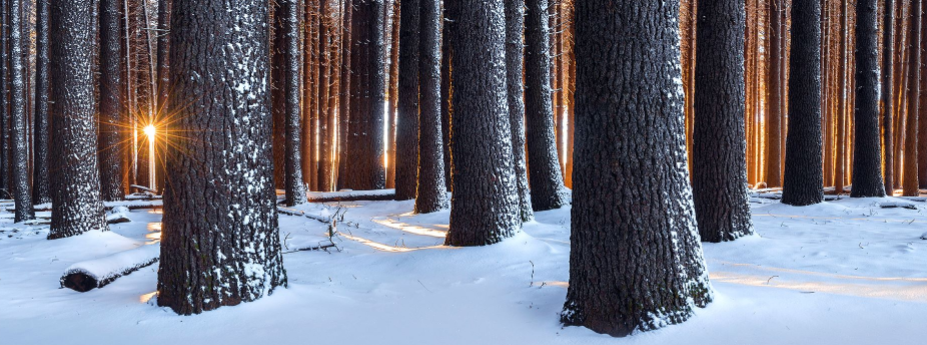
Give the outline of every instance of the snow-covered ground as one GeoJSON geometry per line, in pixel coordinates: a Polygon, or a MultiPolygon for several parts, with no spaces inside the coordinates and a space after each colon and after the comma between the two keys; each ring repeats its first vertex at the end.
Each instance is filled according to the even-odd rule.
{"type": "MultiPolygon", "coordinates": [[[[339,225],[334,247],[326,251],[292,251],[296,249],[326,243],[327,225],[301,216],[280,215],[282,237],[289,253],[284,255],[290,286],[256,302],[223,308],[194,316],[180,316],[154,305],[157,263],[86,294],[59,288],[59,278],[71,264],[103,257],[158,241],[161,213],[150,210],[132,210],[129,215],[133,222],[111,225],[111,233],[89,233],[75,238],[45,241],[47,230],[12,224],[10,213],[0,212],[0,344],[167,344],[174,343],[241,344],[848,344],[923,344],[927,335],[927,239],[927,204],[915,201],[916,209],[879,207],[884,203],[912,203],[899,198],[842,200],[801,208],[788,207],[767,199],[754,199],[752,206],[757,235],[729,243],[708,244],[704,247],[717,300],[686,323],[617,340],[577,327],[564,328],[558,323],[568,281],[569,209],[537,213],[537,220],[525,225],[524,232],[497,245],[477,248],[449,248],[442,245],[449,213],[411,216],[412,202],[343,202],[344,221],[339,225]]],[[[340,204],[298,206],[299,210],[322,219],[335,213],[340,204]]]]}

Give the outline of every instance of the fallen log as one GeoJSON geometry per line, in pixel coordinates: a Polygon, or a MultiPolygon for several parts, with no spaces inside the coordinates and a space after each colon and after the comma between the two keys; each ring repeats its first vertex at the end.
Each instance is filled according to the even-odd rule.
{"type": "Polygon", "coordinates": [[[338,202],[361,201],[378,201],[395,200],[395,189],[382,189],[380,190],[373,190],[355,191],[351,190],[336,192],[310,192],[307,196],[309,202],[317,203],[324,202],[338,202]]]}
{"type": "Polygon", "coordinates": [[[86,292],[96,288],[101,288],[122,277],[158,262],[160,253],[160,244],[146,245],[102,258],[76,263],[67,268],[60,279],[61,288],[68,288],[80,292],[86,292]]]}
{"type": "MultiPolygon", "coordinates": [[[[148,200],[141,199],[137,200],[133,200],[114,202],[104,202],[104,209],[109,211],[119,207],[124,207],[129,210],[144,209],[158,209],[163,207],[163,203],[161,199],[154,199],[148,200]]],[[[50,203],[46,203],[44,204],[38,204],[34,206],[34,212],[48,212],[52,211],[52,207],[50,203]]],[[[8,212],[15,212],[15,207],[8,207],[4,209],[8,212]]]]}

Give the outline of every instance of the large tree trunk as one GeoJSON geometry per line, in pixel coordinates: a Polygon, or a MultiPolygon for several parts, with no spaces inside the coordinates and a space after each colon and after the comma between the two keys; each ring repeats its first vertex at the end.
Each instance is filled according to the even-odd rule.
{"type": "Polygon", "coordinates": [[[536,211],[555,209],[567,204],[561,170],[561,163],[558,157],[558,141],[555,132],[554,109],[551,98],[551,67],[550,46],[548,0],[526,0],[527,7],[525,33],[526,46],[525,51],[525,115],[526,123],[528,164],[532,207],[536,211]]]}
{"type": "Polygon", "coordinates": [[[169,101],[170,112],[178,115],[177,128],[183,133],[197,133],[198,137],[178,136],[177,143],[187,153],[173,158],[165,202],[160,264],[158,275],[159,306],[169,306],[179,314],[191,314],[255,300],[287,283],[280,247],[275,202],[271,145],[272,126],[269,106],[268,11],[268,2],[259,0],[241,1],[235,11],[229,12],[222,3],[193,0],[176,0],[172,20],[171,72],[175,90],[169,101]],[[184,42],[198,42],[195,46],[184,42]]]}
{"type": "Polygon", "coordinates": [[[743,50],[745,25],[744,4],[742,0],[721,2],[715,1],[702,1],[698,3],[699,20],[697,25],[696,90],[694,103],[693,174],[692,188],[699,230],[702,240],[709,242],[730,241],[753,232],[746,190],[746,171],[744,119],[745,105],[744,54],[743,50]]]}
{"type": "Polygon", "coordinates": [[[792,6],[792,33],[788,89],[788,112],[789,116],[782,202],[789,205],[798,206],[815,204],[823,201],[823,188],[821,120],[821,85],[820,44],[821,30],[818,22],[821,9],[819,0],[794,0],[792,6]]]}
{"type": "Polygon", "coordinates": [[[36,67],[35,82],[35,102],[33,148],[33,182],[32,186],[33,196],[33,202],[37,204],[50,203],[51,199],[49,183],[49,154],[48,145],[49,135],[48,92],[49,82],[48,73],[49,65],[48,36],[49,14],[49,0],[36,0],[36,52],[35,63],[36,67]]]}
{"type": "Polygon", "coordinates": [[[443,18],[441,10],[440,0],[421,0],[420,53],[420,87],[421,93],[419,130],[418,141],[419,145],[418,182],[414,209],[416,213],[431,213],[447,207],[447,196],[444,178],[443,142],[441,128],[441,100],[440,95],[441,87],[441,22],[443,18]]]}
{"type": "Polygon", "coordinates": [[[907,96],[907,110],[904,143],[904,163],[903,196],[919,196],[918,168],[918,149],[917,145],[918,139],[918,123],[920,84],[920,54],[921,10],[922,0],[912,0],[911,23],[908,42],[909,74],[907,96]]]}
{"type": "Polygon", "coordinates": [[[684,94],[680,84],[678,2],[673,0],[661,4],[634,0],[584,0],[576,3],[576,131],[569,288],[561,320],[567,325],[578,325],[615,336],[625,336],[636,330],[645,331],[685,321],[692,315],[694,306],[705,306],[712,298],[698,233],[688,180],[684,130],[684,94]],[[618,16],[623,13],[635,13],[635,16],[618,16]]]}
{"type": "Polygon", "coordinates": [[[450,39],[454,42],[453,61],[454,81],[452,141],[453,167],[453,188],[450,223],[446,241],[447,245],[462,246],[489,245],[510,237],[520,230],[521,224],[517,196],[517,185],[514,174],[509,116],[506,104],[507,100],[505,57],[505,24],[503,0],[489,0],[454,5],[453,16],[447,19],[455,22],[450,39]]]}
{"type": "Polygon", "coordinates": [[[9,32],[10,46],[10,76],[11,80],[10,115],[11,146],[12,190],[15,206],[14,222],[19,222],[35,218],[33,209],[31,188],[29,180],[29,159],[27,149],[27,142],[28,138],[26,125],[27,119],[27,101],[25,85],[25,72],[22,35],[23,19],[23,0],[12,0],[9,7],[10,17],[10,28],[9,32]]]}
{"type": "Polygon", "coordinates": [[[766,179],[767,187],[778,187],[782,186],[781,167],[781,158],[782,148],[780,144],[782,135],[782,102],[783,92],[781,76],[784,66],[782,38],[785,34],[782,29],[782,14],[785,10],[785,0],[771,0],[769,13],[770,31],[769,74],[768,79],[769,83],[767,88],[769,96],[768,106],[767,139],[766,143],[768,151],[766,162],[767,175],[766,179]]]}
{"type": "Polygon", "coordinates": [[[531,199],[531,191],[528,180],[525,144],[526,138],[525,126],[524,79],[524,42],[525,0],[510,0],[505,3],[506,19],[506,39],[507,101],[509,113],[509,119],[512,132],[511,136],[513,152],[513,161],[519,201],[519,213],[522,221],[529,221],[534,217],[531,199]]]}
{"type": "Polygon", "coordinates": [[[101,101],[100,106],[100,140],[99,147],[101,196],[104,201],[116,201],[124,199],[125,193],[124,157],[127,146],[124,140],[125,126],[127,122],[123,106],[122,65],[123,61],[121,46],[119,0],[101,0],[100,21],[100,67],[101,71],[100,82],[101,101]]]}
{"type": "Polygon", "coordinates": [[[893,74],[893,60],[895,56],[894,45],[894,0],[884,0],[884,10],[882,22],[883,43],[882,54],[881,106],[882,126],[882,152],[883,160],[882,164],[884,192],[890,196],[893,195],[894,188],[893,171],[893,121],[894,109],[893,82],[892,78],[893,74]]]}
{"type": "Polygon", "coordinates": [[[385,187],[384,150],[384,93],[386,80],[383,65],[385,61],[383,0],[356,0],[353,7],[352,30],[352,70],[353,76],[350,112],[348,156],[350,158],[351,172],[347,177],[347,188],[362,190],[381,189],[385,187]]]}
{"type": "MultiPolygon", "coordinates": [[[[857,46],[856,53],[856,78],[857,82],[855,102],[855,139],[851,197],[881,197],[886,195],[882,179],[881,168],[881,152],[879,126],[879,90],[878,39],[878,8],[877,0],[861,0],[856,7],[857,20],[856,37],[857,46]]],[[[887,55],[885,59],[890,60],[892,55],[887,55]]],[[[891,45],[890,41],[885,44],[891,45]]]]}
{"type": "Polygon", "coordinates": [[[279,174],[275,172],[275,179],[282,178],[287,207],[307,202],[304,189],[300,148],[302,144],[300,118],[300,44],[299,39],[300,21],[298,0],[277,0],[274,9],[275,33],[274,60],[276,64],[272,69],[272,78],[275,89],[272,93],[274,128],[274,169],[282,169],[279,174]],[[282,166],[277,165],[278,153],[282,156],[282,166]]]}
{"type": "Polygon", "coordinates": [[[402,0],[401,5],[399,55],[398,115],[396,173],[395,183],[397,200],[408,200],[416,197],[416,174],[418,169],[419,151],[418,137],[419,133],[419,122],[420,54],[420,37],[421,11],[420,0],[402,0]]]}
{"type": "Polygon", "coordinates": [[[95,41],[94,0],[55,0],[50,2],[49,49],[50,81],[49,87],[50,141],[50,151],[55,153],[50,165],[56,172],[51,184],[53,209],[49,240],[78,235],[87,231],[107,229],[100,192],[100,183],[97,156],[97,129],[95,116],[93,74],[93,50],[85,48],[94,46],[95,41]]]}

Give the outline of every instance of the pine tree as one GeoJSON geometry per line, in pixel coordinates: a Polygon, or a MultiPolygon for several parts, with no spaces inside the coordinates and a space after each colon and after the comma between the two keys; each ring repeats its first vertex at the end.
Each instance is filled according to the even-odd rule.
{"type": "Polygon", "coordinates": [[[682,322],[692,316],[694,306],[703,306],[712,300],[700,243],[688,180],[684,130],[684,94],[680,81],[678,2],[673,0],[661,3],[632,0],[581,0],[575,4],[576,108],[573,204],[571,218],[570,282],[562,318],[563,324],[587,327],[596,332],[619,336],[682,322]]]}
{"type": "Polygon", "coordinates": [[[168,142],[173,139],[163,134],[171,133],[172,117],[166,113],[168,99],[171,91],[170,86],[170,24],[172,12],[173,0],[158,0],[157,67],[158,84],[157,89],[157,108],[154,123],[158,125],[158,134],[159,141],[156,149],[160,156],[156,161],[157,165],[156,175],[158,179],[157,185],[164,189],[169,187],[166,183],[167,168],[166,163],[171,159],[167,157],[173,153],[173,147],[168,142]]]}
{"type": "Polygon", "coordinates": [[[904,139],[903,196],[919,196],[919,190],[918,167],[917,163],[918,157],[918,124],[920,87],[921,51],[920,43],[922,0],[912,0],[911,9],[911,19],[909,28],[908,51],[908,59],[909,72],[907,88],[907,108],[904,139]]]}
{"type": "Polygon", "coordinates": [[[421,0],[420,24],[420,87],[421,93],[419,131],[418,139],[419,147],[419,154],[416,198],[414,209],[416,213],[431,213],[447,207],[447,197],[444,178],[443,140],[441,129],[441,75],[440,71],[441,59],[441,22],[443,18],[441,10],[440,0],[421,0]]]}
{"type": "MultiPolygon", "coordinates": [[[[856,16],[857,20],[856,33],[857,50],[856,67],[855,128],[854,153],[851,197],[881,197],[886,195],[882,179],[881,168],[881,152],[879,126],[879,94],[878,35],[878,5],[876,0],[863,0],[856,4],[856,16]]],[[[891,59],[889,54],[885,59],[891,59]]]]}
{"type": "Polygon", "coordinates": [[[37,204],[50,203],[51,197],[49,183],[49,159],[48,140],[49,130],[48,125],[49,121],[48,106],[48,85],[49,53],[48,48],[49,0],[36,0],[36,49],[35,64],[36,68],[35,81],[35,106],[33,144],[33,202],[37,204]]]}
{"type": "Polygon", "coordinates": [[[396,200],[407,200],[416,197],[416,176],[419,160],[419,145],[418,138],[419,134],[420,58],[420,44],[421,7],[420,0],[401,0],[399,49],[398,122],[396,142],[397,146],[396,167],[396,200]]]}
{"type": "Polygon", "coordinates": [[[32,201],[32,193],[29,178],[29,161],[27,143],[28,137],[26,123],[27,119],[25,77],[25,72],[22,34],[23,20],[23,0],[12,0],[9,7],[10,17],[9,37],[10,41],[10,64],[11,92],[10,103],[11,159],[11,176],[15,206],[14,222],[19,222],[35,218],[32,201]]]}
{"type": "Polygon", "coordinates": [[[453,162],[453,188],[449,229],[445,244],[456,246],[472,246],[493,244],[513,235],[520,230],[518,199],[511,197],[517,194],[512,155],[511,133],[507,103],[505,56],[505,24],[503,0],[489,0],[455,5],[447,20],[455,22],[449,37],[454,43],[452,62],[453,78],[453,122],[451,135],[453,162]]]}
{"type": "Polygon", "coordinates": [[[511,137],[512,141],[515,175],[518,191],[520,215],[522,221],[529,221],[534,217],[531,199],[531,191],[528,180],[525,148],[526,144],[524,90],[524,38],[525,0],[511,0],[505,2],[506,20],[506,77],[508,94],[507,99],[509,110],[509,117],[512,133],[511,137]]]}
{"type": "Polygon", "coordinates": [[[0,78],[0,89],[2,89],[2,100],[0,106],[0,189],[4,192],[5,197],[12,198],[11,178],[10,173],[10,147],[9,143],[10,137],[9,129],[10,125],[10,96],[11,90],[10,67],[8,62],[10,58],[10,38],[9,9],[13,0],[3,0],[0,3],[0,11],[2,14],[0,21],[3,31],[0,38],[0,63],[0,74],[2,74],[2,78],[0,78]]]}
{"type": "Polygon", "coordinates": [[[557,138],[555,134],[554,108],[552,102],[551,77],[550,36],[548,0],[526,0],[527,9],[525,20],[525,79],[526,83],[525,98],[525,110],[527,141],[527,153],[532,208],[536,211],[555,209],[568,203],[563,188],[563,180],[557,147],[557,138]]]}
{"type": "Polygon", "coordinates": [[[818,21],[820,17],[821,5],[819,0],[792,0],[792,31],[788,88],[788,112],[789,116],[787,138],[782,203],[795,206],[816,204],[823,201],[823,182],[820,90],[821,86],[820,44],[821,38],[821,28],[818,21]]]}
{"type": "Polygon", "coordinates": [[[384,125],[385,87],[386,83],[385,72],[384,22],[383,0],[354,0],[352,18],[352,68],[352,86],[349,127],[350,142],[347,149],[351,167],[347,180],[347,188],[364,190],[381,189],[385,187],[385,171],[383,163],[384,153],[384,125]]]}
{"type": "Polygon", "coordinates": [[[51,154],[50,169],[56,171],[51,181],[52,199],[52,216],[49,239],[54,239],[78,235],[87,231],[107,229],[100,192],[100,184],[97,157],[97,129],[95,116],[93,74],[93,51],[86,48],[94,46],[95,0],[50,0],[49,43],[49,104],[50,126],[49,146],[51,154]]]}
{"type": "Polygon", "coordinates": [[[692,185],[697,221],[702,240],[709,242],[730,241],[753,232],[746,190],[747,181],[744,116],[745,110],[744,58],[745,4],[743,0],[728,1],[702,1],[698,3],[698,19],[696,33],[696,50],[694,118],[692,185]]]}
{"type": "Polygon", "coordinates": [[[271,144],[272,126],[270,113],[269,72],[268,2],[259,0],[240,1],[235,11],[228,11],[224,3],[190,0],[175,0],[172,17],[171,52],[171,76],[175,89],[168,102],[169,112],[178,116],[176,127],[181,134],[175,141],[186,153],[172,158],[169,183],[172,187],[166,191],[158,279],[159,305],[171,307],[177,313],[187,315],[255,300],[287,283],[280,247],[275,202],[271,144]],[[216,50],[205,50],[201,47],[224,47],[216,50]]]}
{"type": "Polygon", "coordinates": [[[892,77],[894,73],[894,67],[892,62],[895,55],[894,49],[894,0],[884,0],[884,9],[882,25],[883,40],[882,63],[881,98],[882,134],[883,178],[884,192],[890,196],[893,195],[894,190],[893,169],[893,134],[894,94],[892,77]]]}
{"type": "Polygon", "coordinates": [[[781,161],[782,150],[781,139],[782,135],[783,89],[784,54],[785,47],[783,38],[786,34],[783,25],[784,20],[783,15],[785,11],[785,0],[771,0],[769,12],[770,32],[770,46],[768,86],[768,132],[767,139],[768,155],[766,161],[767,176],[766,181],[768,187],[778,187],[782,186],[781,161]]]}
{"type": "Polygon", "coordinates": [[[101,73],[100,78],[100,121],[99,148],[101,195],[104,201],[115,201],[122,200],[125,195],[125,159],[126,151],[124,126],[128,122],[123,107],[122,62],[123,64],[121,29],[120,0],[100,0],[100,41],[101,53],[99,57],[101,73]]]}
{"type": "Polygon", "coordinates": [[[274,148],[275,169],[282,169],[280,174],[275,173],[275,179],[282,178],[286,205],[293,206],[307,202],[303,184],[300,148],[302,146],[300,118],[300,56],[299,39],[300,21],[298,0],[276,0],[274,8],[275,34],[274,45],[274,65],[272,69],[272,79],[275,90],[271,92],[273,110],[275,143],[274,148]],[[276,163],[278,152],[283,161],[279,167],[276,163]]]}

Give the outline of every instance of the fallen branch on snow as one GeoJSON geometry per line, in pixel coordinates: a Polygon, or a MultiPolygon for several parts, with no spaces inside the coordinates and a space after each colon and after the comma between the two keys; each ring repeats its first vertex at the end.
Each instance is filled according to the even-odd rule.
{"type": "Polygon", "coordinates": [[[84,292],[107,285],[121,277],[158,262],[160,253],[160,244],[146,245],[102,258],[76,263],[67,268],[60,279],[61,286],[80,292],[84,292]]]}

